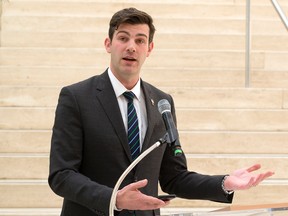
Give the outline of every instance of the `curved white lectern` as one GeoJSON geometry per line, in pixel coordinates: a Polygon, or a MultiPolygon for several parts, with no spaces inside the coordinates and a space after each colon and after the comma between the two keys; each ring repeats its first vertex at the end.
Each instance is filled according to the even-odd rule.
{"type": "Polygon", "coordinates": [[[277,204],[253,205],[245,206],[230,206],[230,207],[217,210],[208,212],[193,212],[162,214],[164,216],[288,216],[288,203],[279,203],[277,204]]]}

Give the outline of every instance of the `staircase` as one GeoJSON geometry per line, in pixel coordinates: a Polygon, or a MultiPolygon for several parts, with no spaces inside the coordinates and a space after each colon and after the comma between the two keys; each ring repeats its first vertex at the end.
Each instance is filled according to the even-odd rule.
{"type": "MultiPolygon", "coordinates": [[[[252,190],[236,192],[233,205],[259,204],[288,202],[288,89],[288,33],[269,0],[251,0],[251,67],[249,87],[245,87],[245,0],[141,0],[137,1],[103,0],[46,0],[1,0],[0,4],[1,12],[0,88],[0,216],[52,216],[59,215],[62,199],[51,191],[47,183],[51,132],[59,91],[64,86],[103,72],[108,65],[109,57],[104,48],[104,39],[107,34],[109,20],[113,13],[125,7],[134,6],[151,14],[156,24],[155,48],[145,64],[142,73],[142,78],[173,95],[177,109],[177,122],[183,148],[187,155],[190,170],[211,174],[225,174],[237,168],[244,167],[260,162],[265,170],[274,170],[276,174],[252,190]]],[[[162,211],[177,211],[220,208],[228,205],[206,201],[177,199],[162,211]]],[[[288,14],[288,2],[278,0],[284,10],[288,14]]]]}

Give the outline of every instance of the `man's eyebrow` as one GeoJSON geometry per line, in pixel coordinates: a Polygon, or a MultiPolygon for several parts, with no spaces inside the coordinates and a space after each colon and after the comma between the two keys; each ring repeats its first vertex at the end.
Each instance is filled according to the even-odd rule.
{"type": "MultiPolygon", "coordinates": [[[[117,35],[121,33],[122,33],[126,34],[130,36],[130,33],[126,31],[122,30],[121,31],[117,31],[117,32],[116,36],[117,35]]],[[[135,35],[138,36],[142,36],[147,38],[149,37],[145,34],[143,33],[139,33],[135,35]]]]}

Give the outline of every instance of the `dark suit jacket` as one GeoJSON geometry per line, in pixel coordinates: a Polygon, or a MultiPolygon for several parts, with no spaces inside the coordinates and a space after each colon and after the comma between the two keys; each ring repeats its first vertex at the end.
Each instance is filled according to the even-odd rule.
{"type": "MultiPolygon", "coordinates": [[[[112,189],[120,176],[132,161],[123,122],[115,94],[106,71],[102,74],[63,88],[60,94],[56,113],[51,145],[50,162],[49,184],[53,191],[64,198],[61,216],[86,216],[109,215],[109,205],[112,189]]],[[[153,196],[158,196],[158,179],[164,192],[175,194],[179,197],[191,199],[204,199],[222,202],[232,202],[232,196],[226,196],[221,187],[222,176],[209,176],[187,171],[186,159],[184,154],[180,157],[174,157],[169,146],[163,145],[147,155],[126,178],[121,187],[138,180],[148,178],[148,184],[141,192],[153,196]]],[[[142,148],[142,152],[164,136],[166,130],[162,117],[157,108],[158,101],[165,98],[171,103],[173,117],[175,113],[172,97],[141,80],[141,86],[145,96],[148,121],[148,127],[142,148]]],[[[136,215],[159,215],[159,210],[153,211],[136,211],[136,215]]],[[[129,215],[135,212],[128,211],[114,212],[120,215],[129,215]]]]}

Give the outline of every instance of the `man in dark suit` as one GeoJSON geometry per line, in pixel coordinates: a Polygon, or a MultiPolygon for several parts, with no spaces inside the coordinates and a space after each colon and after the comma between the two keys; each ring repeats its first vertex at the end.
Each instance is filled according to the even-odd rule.
{"type": "MultiPolygon", "coordinates": [[[[141,66],[153,49],[153,37],[155,30],[151,17],[147,14],[134,8],[128,8],[117,12],[110,21],[109,36],[105,41],[105,48],[111,56],[110,67],[102,74],[63,88],[60,94],[55,119],[51,144],[49,184],[53,191],[64,198],[61,216],[85,216],[108,215],[109,204],[113,188],[118,179],[132,161],[131,151],[129,147],[127,135],[128,131],[127,115],[128,107],[124,92],[133,92],[134,97],[133,102],[134,110],[137,114],[137,140],[137,150],[144,151],[161,138],[165,134],[166,130],[162,117],[158,110],[157,103],[162,99],[167,99],[171,105],[171,112],[176,123],[175,110],[172,97],[140,79],[141,66]]],[[[268,172],[252,175],[252,171],[259,169],[261,165],[254,165],[247,169],[240,169],[227,176],[223,175],[211,176],[188,171],[184,152],[181,156],[175,157],[169,146],[163,145],[153,151],[138,164],[126,177],[117,194],[115,210],[115,215],[159,215],[159,209],[170,203],[156,198],[158,191],[158,180],[163,191],[175,194],[179,197],[190,199],[203,199],[228,203],[232,202],[234,190],[251,188],[274,173],[268,172]]]]}

